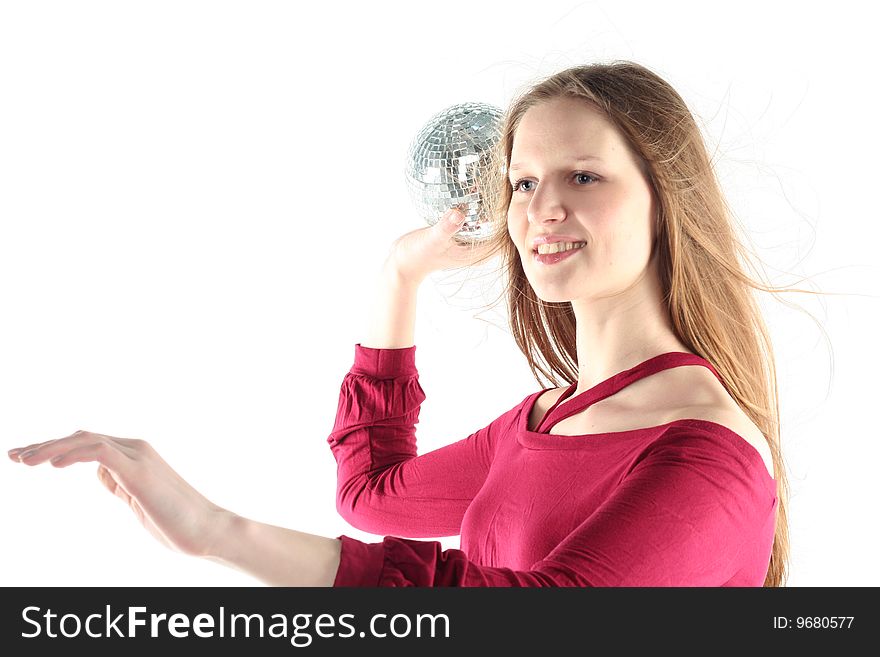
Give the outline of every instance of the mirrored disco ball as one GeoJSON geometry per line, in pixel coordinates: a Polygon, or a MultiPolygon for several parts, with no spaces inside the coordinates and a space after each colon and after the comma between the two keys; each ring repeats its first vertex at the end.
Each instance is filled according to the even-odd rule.
{"type": "Polygon", "coordinates": [[[463,242],[488,239],[493,229],[480,194],[480,174],[485,172],[490,163],[491,152],[500,139],[503,111],[485,103],[467,102],[451,106],[431,117],[410,144],[405,171],[408,190],[418,213],[429,225],[435,224],[449,208],[456,206],[466,214],[466,220],[455,237],[463,242]]]}

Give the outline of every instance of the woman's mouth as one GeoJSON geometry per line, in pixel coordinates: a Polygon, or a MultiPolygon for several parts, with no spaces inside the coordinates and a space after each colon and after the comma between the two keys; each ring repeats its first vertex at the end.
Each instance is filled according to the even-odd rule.
{"type": "Polygon", "coordinates": [[[533,250],[533,260],[538,263],[544,265],[550,265],[555,264],[567,259],[584,248],[586,244],[584,241],[577,243],[556,243],[546,246],[542,245],[540,250],[547,250],[556,251],[556,252],[540,254],[537,249],[533,250]]]}

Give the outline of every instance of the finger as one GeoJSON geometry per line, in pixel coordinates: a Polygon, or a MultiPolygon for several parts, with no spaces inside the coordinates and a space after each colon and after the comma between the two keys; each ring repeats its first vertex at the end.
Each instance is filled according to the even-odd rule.
{"type": "Polygon", "coordinates": [[[36,444],[32,447],[20,452],[17,456],[19,461],[29,465],[35,465],[46,461],[64,452],[76,447],[106,438],[100,434],[96,434],[80,430],[66,437],[36,444]]]}
{"type": "Polygon", "coordinates": [[[18,461],[20,456],[25,453],[35,450],[51,443],[56,442],[56,439],[39,443],[34,443],[21,447],[19,447],[8,450],[8,456],[13,460],[18,461]]]}
{"type": "MultiPolygon", "coordinates": [[[[96,440],[96,441],[67,449],[49,457],[50,463],[57,468],[65,467],[75,463],[96,461],[106,466],[112,470],[118,468],[122,455],[114,444],[105,440],[96,440]]],[[[46,460],[48,454],[44,454],[39,457],[41,462],[46,460]]],[[[36,464],[31,457],[30,465],[36,464]]]]}
{"type": "Polygon", "coordinates": [[[28,458],[39,452],[59,443],[63,441],[70,441],[76,439],[82,439],[83,437],[99,435],[81,430],[79,430],[65,437],[31,444],[27,446],[10,450],[10,452],[14,452],[19,460],[28,458]]]}
{"type": "Polygon", "coordinates": [[[113,480],[107,468],[101,464],[98,464],[96,473],[99,480],[110,492],[115,494],[116,484],[115,480],[113,480]]]}
{"type": "MultiPolygon", "coordinates": [[[[116,479],[112,471],[102,465],[99,465],[98,472],[98,477],[107,489],[120,499],[132,510],[139,521],[153,533],[146,522],[146,517],[143,509],[136,499],[132,497],[116,479]]],[[[165,538],[154,533],[154,534],[160,541],[165,542],[165,538]]]]}
{"type": "Polygon", "coordinates": [[[463,224],[467,216],[460,210],[456,208],[450,208],[443,216],[440,221],[439,224],[443,229],[446,234],[451,235],[455,234],[463,224]]]}
{"type": "Polygon", "coordinates": [[[108,468],[103,465],[99,465],[97,473],[100,481],[110,492],[121,499],[129,506],[131,506],[131,497],[113,476],[112,472],[108,468]]]}

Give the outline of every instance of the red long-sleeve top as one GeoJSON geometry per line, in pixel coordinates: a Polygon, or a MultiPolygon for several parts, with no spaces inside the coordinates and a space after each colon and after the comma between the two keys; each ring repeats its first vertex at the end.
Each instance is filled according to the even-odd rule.
{"type": "Polygon", "coordinates": [[[568,400],[576,383],[561,396],[533,432],[528,429],[529,412],[541,391],[532,394],[486,426],[467,437],[422,455],[417,455],[415,427],[425,394],[419,383],[414,346],[400,349],[373,349],[356,344],[354,365],[343,379],[335,424],[327,441],[337,462],[337,509],[352,526],[385,537],[381,542],[366,543],[342,534],[341,562],[333,586],[761,586],[766,576],[774,536],[777,500],[776,485],[757,450],[738,434],[717,423],[695,419],[678,420],[656,427],[578,436],[550,434],[552,425],[643,377],[672,366],[700,364],[717,373],[705,359],[682,351],[663,354],[613,376],[568,400]],[[443,550],[439,541],[412,540],[460,534],[460,549],[443,550]]]}

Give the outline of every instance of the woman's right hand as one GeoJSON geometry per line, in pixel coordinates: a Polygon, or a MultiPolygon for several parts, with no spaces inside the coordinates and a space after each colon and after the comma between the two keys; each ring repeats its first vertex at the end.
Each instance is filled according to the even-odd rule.
{"type": "Polygon", "coordinates": [[[225,528],[236,516],[206,499],[165,462],[150,444],[143,440],[122,438],[80,430],[67,437],[31,444],[8,451],[9,458],[29,466],[34,466],[49,461],[56,469],[83,462],[95,462],[99,464],[97,474],[102,484],[125,503],[152,536],[168,547],[188,555],[205,556],[214,553],[221,542],[227,540],[225,528]]]}
{"type": "Polygon", "coordinates": [[[453,238],[465,221],[465,214],[456,208],[452,208],[433,225],[411,231],[401,236],[393,243],[385,264],[386,268],[405,281],[418,284],[432,272],[462,267],[478,262],[490,252],[486,241],[475,241],[471,243],[462,243],[453,238]]]}

